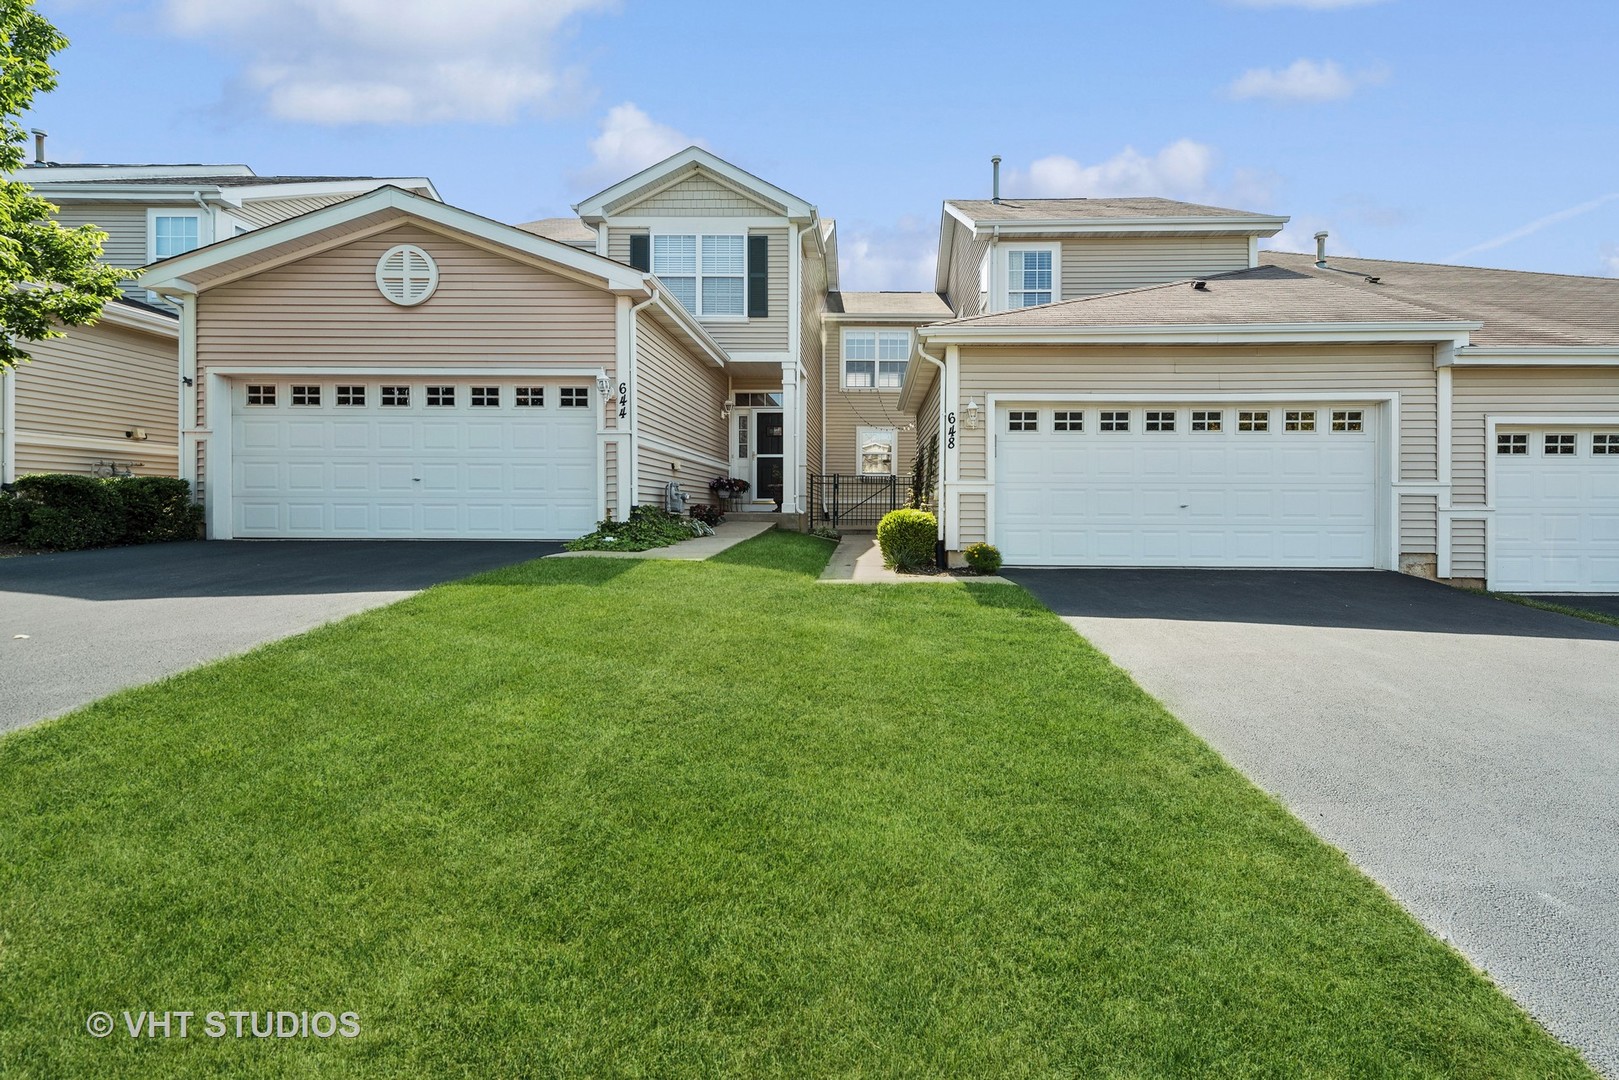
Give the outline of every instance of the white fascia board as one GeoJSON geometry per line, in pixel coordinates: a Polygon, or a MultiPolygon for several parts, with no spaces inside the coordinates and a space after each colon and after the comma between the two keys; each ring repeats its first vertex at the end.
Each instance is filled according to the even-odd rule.
{"type": "Polygon", "coordinates": [[[109,301],[104,307],[98,321],[125,328],[148,332],[163,337],[177,339],[179,335],[179,318],[109,301]]]}
{"type": "Polygon", "coordinates": [[[618,199],[652,183],[662,176],[682,171],[696,163],[755,196],[784,207],[789,218],[808,219],[815,217],[815,208],[809,203],[697,146],[691,146],[589,197],[572,207],[582,219],[600,221],[606,214],[606,207],[618,199]]]}
{"type": "MultiPolygon", "coordinates": [[[[955,225],[962,217],[946,202],[941,218],[936,261],[935,292],[943,294],[949,291],[950,256],[955,225]]],[[[971,229],[970,221],[966,227],[971,229]]]]}
{"type": "Polygon", "coordinates": [[[1430,341],[1465,342],[1466,332],[1482,328],[1480,323],[1414,321],[1410,322],[1324,324],[1140,325],[1065,327],[983,327],[943,325],[918,327],[917,338],[931,342],[973,344],[997,343],[1020,344],[1152,344],[1344,342],[1388,343],[1430,341]]]}
{"type": "Polygon", "coordinates": [[[54,189],[45,185],[34,186],[35,193],[53,203],[91,202],[98,203],[119,203],[123,202],[151,204],[188,203],[194,205],[198,194],[215,201],[221,201],[221,189],[213,185],[142,185],[136,189],[125,185],[91,185],[77,184],[65,189],[54,189]]]}
{"type": "Polygon", "coordinates": [[[913,402],[926,391],[937,371],[934,365],[917,355],[918,344],[913,349],[902,384],[896,406],[903,413],[914,412],[913,402]]]}
{"type": "Polygon", "coordinates": [[[1452,361],[1453,366],[1553,366],[1558,367],[1619,366],[1619,346],[1468,346],[1455,350],[1452,361]]]}
{"type": "Polygon", "coordinates": [[[152,292],[196,290],[184,281],[185,275],[249,255],[272,250],[282,243],[390,209],[550,262],[603,281],[610,291],[645,297],[648,291],[641,272],[596,254],[532,234],[452,206],[390,186],[372,192],[157,263],[141,283],[152,292]]]}
{"type": "Polygon", "coordinates": [[[325,195],[349,193],[362,194],[384,186],[394,186],[415,193],[429,192],[434,201],[442,201],[430,180],[424,177],[399,177],[346,181],[333,181],[287,184],[246,185],[220,189],[221,196],[234,203],[265,200],[316,197],[325,195]]]}
{"type": "Polygon", "coordinates": [[[1014,236],[1091,235],[1105,234],[1136,235],[1168,234],[1239,235],[1269,238],[1280,232],[1290,219],[1286,217],[1243,219],[1208,217],[1185,217],[1173,218],[1156,217],[1152,218],[1117,218],[1088,220],[1058,219],[986,222],[973,228],[975,237],[981,239],[996,234],[1002,237],[1014,236]]]}

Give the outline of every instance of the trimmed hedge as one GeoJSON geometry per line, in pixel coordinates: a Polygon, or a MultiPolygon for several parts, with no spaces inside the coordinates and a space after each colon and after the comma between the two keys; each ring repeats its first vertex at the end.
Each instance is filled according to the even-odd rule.
{"type": "Polygon", "coordinates": [[[916,509],[899,509],[886,514],[877,525],[877,537],[885,565],[901,570],[913,570],[933,566],[935,562],[937,534],[937,518],[931,513],[916,509]]]}
{"type": "Polygon", "coordinates": [[[170,477],[131,477],[97,478],[73,474],[37,474],[18,478],[9,495],[0,496],[0,541],[42,549],[69,550],[196,539],[201,537],[203,509],[192,502],[188,482],[170,477]]]}
{"type": "Polygon", "coordinates": [[[1002,557],[997,548],[990,544],[981,542],[970,545],[961,552],[969,568],[979,574],[992,575],[998,572],[1002,565],[1002,557]]]}

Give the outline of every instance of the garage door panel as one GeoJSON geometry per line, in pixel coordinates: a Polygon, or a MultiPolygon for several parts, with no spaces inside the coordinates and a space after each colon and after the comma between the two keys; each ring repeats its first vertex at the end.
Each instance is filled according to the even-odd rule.
{"type": "MultiPolygon", "coordinates": [[[[1037,432],[1009,432],[1004,411],[997,415],[995,491],[996,541],[1011,565],[1370,566],[1375,564],[1378,446],[1370,433],[1331,433],[1324,422],[1316,432],[1236,432],[1234,406],[1221,408],[1228,429],[1222,432],[1146,431],[1143,412],[1159,407],[1145,404],[1131,409],[1131,432],[1099,432],[1095,412],[1126,408],[1101,404],[1088,410],[1088,431],[1055,433],[1045,409],[1037,432]]],[[[1185,408],[1175,410],[1182,429],[1188,420],[1185,408]]]]}
{"type": "Polygon", "coordinates": [[[1546,431],[1504,428],[1503,433],[1527,433],[1527,453],[1495,453],[1493,495],[1496,511],[1491,533],[1490,586],[1501,590],[1535,592],[1619,592],[1619,457],[1595,453],[1592,430],[1556,427],[1558,435],[1573,435],[1573,454],[1544,454],[1546,431]]]}
{"type": "Polygon", "coordinates": [[[455,405],[427,407],[425,385],[390,379],[387,385],[410,385],[413,407],[381,406],[380,385],[370,385],[366,405],[334,407],[335,386],[324,386],[328,406],[291,406],[287,387],[282,386],[281,407],[248,407],[236,393],[232,443],[233,525],[240,537],[319,536],[395,538],[423,537],[566,538],[589,531],[597,514],[596,414],[590,409],[555,410],[472,407],[467,389],[459,386],[455,405]]]}

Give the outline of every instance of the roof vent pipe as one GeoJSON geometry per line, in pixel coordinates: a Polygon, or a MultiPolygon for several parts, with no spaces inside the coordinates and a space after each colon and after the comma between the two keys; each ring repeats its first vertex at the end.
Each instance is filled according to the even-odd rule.
{"type": "Polygon", "coordinates": [[[1000,173],[1001,157],[998,155],[992,157],[992,203],[996,205],[1000,205],[1000,173]]]}
{"type": "Polygon", "coordinates": [[[1314,236],[1316,243],[1316,256],[1315,265],[1319,268],[1326,268],[1326,246],[1329,233],[1323,230],[1316,233],[1314,236]]]}
{"type": "Polygon", "coordinates": [[[35,143],[35,164],[46,165],[46,143],[47,133],[43,130],[35,128],[31,130],[35,143]]]}

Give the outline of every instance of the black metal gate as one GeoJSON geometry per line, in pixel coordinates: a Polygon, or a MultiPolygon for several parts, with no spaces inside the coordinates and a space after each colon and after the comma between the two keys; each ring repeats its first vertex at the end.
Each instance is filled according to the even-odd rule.
{"type": "Polygon", "coordinates": [[[809,476],[808,495],[811,527],[829,527],[835,529],[874,530],[883,516],[905,504],[899,476],[866,475],[815,474],[809,476]]]}

